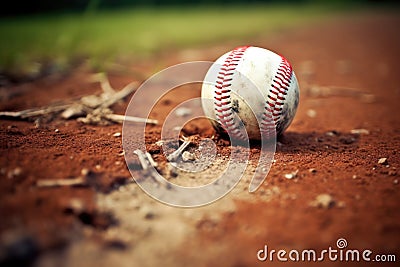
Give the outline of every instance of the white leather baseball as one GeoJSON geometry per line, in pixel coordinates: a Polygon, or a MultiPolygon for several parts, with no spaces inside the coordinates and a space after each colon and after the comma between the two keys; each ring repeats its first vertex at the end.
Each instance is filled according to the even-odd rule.
{"type": "Polygon", "coordinates": [[[244,127],[250,139],[259,140],[261,136],[269,138],[273,135],[280,135],[285,131],[292,121],[296,112],[299,100],[299,86],[295,75],[289,62],[283,57],[263,48],[248,46],[243,46],[226,53],[216,60],[207,73],[202,86],[202,104],[205,115],[212,119],[213,126],[219,131],[226,132],[233,138],[241,140],[247,139],[243,133],[244,127]],[[235,113],[240,117],[235,119],[235,113]]]}

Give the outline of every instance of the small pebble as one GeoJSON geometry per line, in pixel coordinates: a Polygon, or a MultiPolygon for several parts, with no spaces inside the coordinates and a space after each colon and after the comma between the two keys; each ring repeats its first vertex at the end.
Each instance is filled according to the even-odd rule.
{"type": "Polygon", "coordinates": [[[319,194],[315,199],[315,200],[310,203],[310,206],[314,207],[327,208],[325,209],[330,208],[334,206],[335,202],[332,196],[328,194],[319,194]]]}
{"type": "Polygon", "coordinates": [[[117,132],[113,134],[113,137],[120,137],[121,135],[121,133],[119,132],[117,132]]]}
{"type": "Polygon", "coordinates": [[[309,171],[311,173],[315,173],[318,171],[316,169],[312,168],[310,168],[309,171]]]}
{"type": "Polygon", "coordinates": [[[381,158],[378,160],[378,164],[385,165],[389,164],[388,163],[388,162],[387,158],[381,158]]]}
{"type": "Polygon", "coordinates": [[[19,167],[18,167],[14,168],[15,169],[9,171],[7,176],[10,180],[11,179],[18,176],[22,174],[22,169],[19,167]]]}
{"type": "Polygon", "coordinates": [[[155,142],[155,145],[160,146],[162,146],[164,142],[163,140],[158,140],[160,141],[155,142]]]}
{"type": "Polygon", "coordinates": [[[365,129],[352,129],[350,132],[353,134],[363,134],[368,135],[370,133],[369,130],[365,129]]]}
{"type": "Polygon", "coordinates": [[[337,203],[337,207],[341,208],[345,208],[346,206],[345,202],[344,201],[340,201],[337,203]]]}
{"type": "Polygon", "coordinates": [[[357,179],[358,178],[357,175],[353,175],[352,177],[353,179],[357,179]]]}
{"type": "Polygon", "coordinates": [[[61,131],[59,129],[55,129],[55,133],[59,133],[61,131]]]}
{"type": "Polygon", "coordinates": [[[335,136],[339,133],[337,131],[333,130],[334,131],[330,131],[325,134],[328,136],[332,136],[330,137],[335,136]]]}
{"type": "Polygon", "coordinates": [[[72,198],[69,202],[69,204],[67,208],[74,212],[76,214],[78,214],[84,211],[85,210],[85,206],[81,199],[77,198],[72,198]]]}
{"type": "Polygon", "coordinates": [[[314,110],[312,109],[308,109],[310,110],[307,110],[306,114],[311,118],[315,118],[317,114],[318,113],[314,110]]]}
{"type": "Polygon", "coordinates": [[[393,182],[393,184],[398,184],[399,183],[398,179],[395,179],[393,182]]]}
{"type": "Polygon", "coordinates": [[[81,175],[85,177],[88,175],[89,175],[90,171],[89,169],[85,168],[84,167],[81,171],[81,175]]]}
{"type": "Polygon", "coordinates": [[[194,161],[196,159],[194,154],[187,151],[185,151],[182,153],[182,157],[183,161],[187,162],[188,161],[194,161]]]}
{"type": "Polygon", "coordinates": [[[297,170],[291,173],[286,174],[284,175],[286,179],[292,179],[296,177],[299,170],[297,170]]]}
{"type": "Polygon", "coordinates": [[[189,115],[192,114],[192,110],[188,108],[182,107],[179,108],[175,110],[175,114],[180,117],[184,117],[189,115]]]}

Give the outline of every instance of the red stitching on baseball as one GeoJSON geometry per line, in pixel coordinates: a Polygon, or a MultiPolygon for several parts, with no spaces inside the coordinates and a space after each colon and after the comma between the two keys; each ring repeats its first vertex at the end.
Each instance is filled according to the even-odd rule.
{"type": "Polygon", "coordinates": [[[222,101],[223,99],[227,99],[231,97],[228,95],[224,95],[219,97],[216,96],[213,98],[219,101],[222,101]]]}
{"type": "Polygon", "coordinates": [[[278,74],[274,77],[277,78],[273,80],[274,82],[279,84],[281,86],[286,85],[284,86],[288,86],[288,84],[284,82],[286,81],[282,80],[286,78],[287,77],[281,78],[283,77],[278,76],[278,74]]]}
{"type": "Polygon", "coordinates": [[[272,80],[271,88],[269,92],[267,101],[266,102],[265,110],[261,124],[260,130],[268,136],[272,135],[271,131],[275,128],[276,129],[278,123],[281,119],[282,111],[284,103],[291,81],[293,73],[292,67],[288,61],[283,57],[281,57],[281,62],[279,65],[277,72],[272,80]]]}
{"type": "Polygon", "coordinates": [[[231,104],[231,101],[227,101],[223,102],[221,100],[217,99],[214,100],[221,101],[220,103],[215,103],[215,105],[219,107],[223,107],[223,106],[231,104]]]}
{"type": "Polygon", "coordinates": [[[231,107],[222,107],[222,105],[218,103],[215,108],[216,111],[220,112],[230,110],[231,107]]]}
{"type": "Polygon", "coordinates": [[[225,94],[230,92],[230,90],[228,89],[222,89],[218,92],[214,92],[218,95],[220,95],[225,94]]]}
{"type": "Polygon", "coordinates": [[[236,48],[229,53],[218,73],[214,93],[215,91],[214,101],[216,116],[218,121],[226,131],[234,137],[244,139],[244,135],[240,132],[234,120],[232,104],[231,105],[230,89],[226,89],[231,86],[232,77],[238,65],[238,62],[242,60],[244,53],[250,46],[244,46],[236,48]]]}
{"type": "Polygon", "coordinates": [[[277,90],[274,90],[274,92],[280,93],[284,95],[288,94],[286,93],[288,92],[280,89],[282,88],[276,87],[273,83],[271,86],[277,90]]]}

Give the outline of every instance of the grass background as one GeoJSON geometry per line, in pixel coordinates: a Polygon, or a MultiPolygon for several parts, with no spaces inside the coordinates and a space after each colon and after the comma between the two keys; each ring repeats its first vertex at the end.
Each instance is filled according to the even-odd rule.
{"type": "Polygon", "coordinates": [[[254,36],[261,33],[265,34],[284,28],[296,26],[302,23],[311,23],[330,16],[339,9],[323,6],[292,6],[253,5],[248,7],[242,6],[227,7],[219,6],[212,6],[192,8],[134,9],[104,10],[96,12],[89,12],[69,14],[53,14],[6,18],[0,19],[0,35],[3,39],[0,43],[0,73],[21,73],[29,75],[34,75],[43,71],[43,65],[50,65],[58,69],[68,68],[73,62],[87,60],[96,68],[104,68],[107,62],[146,57],[164,49],[178,49],[243,38],[254,36]]]}

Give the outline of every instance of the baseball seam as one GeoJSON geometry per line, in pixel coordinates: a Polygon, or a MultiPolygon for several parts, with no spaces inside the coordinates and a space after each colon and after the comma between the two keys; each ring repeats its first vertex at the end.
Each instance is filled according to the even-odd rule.
{"type": "Polygon", "coordinates": [[[215,113],[217,120],[225,131],[233,137],[241,139],[245,138],[244,134],[240,131],[239,126],[235,123],[232,104],[231,101],[231,88],[230,90],[232,79],[237,67],[243,56],[246,50],[250,46],[242,46],[244,47],[239,47],[232,50],[225,60],[220,69],[217,76],[215,88],[214,93],[214,105],[215,113]]]}
{"type": "Polygon", "coordinates": [[[271,136],[277,130],[277,126],[283,115],[282,111],[290,85],[292,79],[293,73],[292,67],[288,61],[283,57],[281,57],[281,62],[278,67],[278,69],[272,81],[265,106],[265,110],[263,114],[261,123],[260,128],[261,133],[266,134],[267,137],[271,136]]]}

